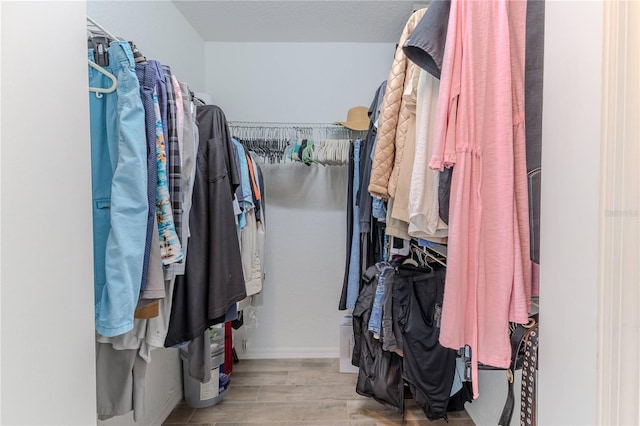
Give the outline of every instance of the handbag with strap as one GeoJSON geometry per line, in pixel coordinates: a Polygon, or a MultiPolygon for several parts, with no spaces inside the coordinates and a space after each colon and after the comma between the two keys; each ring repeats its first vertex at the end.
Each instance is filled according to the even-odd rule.
{"type": "Polygon", "coordinates": [[[537,313],[530,317],[528,324],[515,324],[510,339],[511,343],[512,355],[510,366],[506,371],[507,375],[508,387],[507,398],[501,415],[498,422],[498,426],[508,426],[511,421],[515,404],[514,383],[515,371],[522,368],[520,426],[536,426],[536,382],[538,335],[539,318],[537,313]]]}
{"type": "MultiPolygon", "coordinates": [[[[515,405],[514,380],[516,370],[522,369],[522,376],[520,397],[521,412],[521,426],[536,426],[536,383],[539,315],[535,314],[530,316],[527,324],[510,323],[511,360],[510,365],[506,370],[508,390],[506,400],[498,422],[498,426],[506,426],[510,425],[515,405]]],[[[470,378],[470,351],[466,346],[464,358],[467,363],[468,375],[470,378]]],[[[505,370],[504,368],[499,368],[479,363],[478,368],[482,370],[505,370]]]]}
{"type": "Polygon", "coordinates": [[[535,322],[527,333],[525,340],[525,351],[522,372],[521,397],[521,426],[533,426],[537,424],[536,411],[536,383],[538,360],[538,318],[536,314],[535,322]]]}

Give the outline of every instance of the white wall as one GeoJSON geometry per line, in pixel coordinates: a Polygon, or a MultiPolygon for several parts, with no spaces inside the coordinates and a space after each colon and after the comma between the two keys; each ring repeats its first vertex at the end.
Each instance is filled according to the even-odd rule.
{"type": "MultiPolygon", "coordinates": [[[[1,213],[2,209],[2,179],[1,166],[0,169],[0,291],[2,287],[2,243],[1,245],[2,237],[2,217],[1,213]]],[[[1,152],[2,130],[2,102],[0,102],[0,166],[2,161],[1,152]]],[[[2,390],[1,371],[0,372],[0,424],[2,421],[2,390]]],[[[0,2],[0,50],[1,52],[2,38],[2,2],[0,2]]],[[[0,53],[0,95],[2,92],[2,56],[0,53]]],[[[0,331],[2,330],[2,303],[1,290],[0,293],[0,331]]],[[[0,370],[1,370],[2,360],[2,341],[1,337],[2,333],[0,332],[0,370]]]]}
{"type": "MultiPolygon", "coordinates": [[[[267,214],[266,257],[267,274],[264,286],[264,304],[258,312],[259,327],[237,335],[236,348],[240,357],[250,358],[296,357],[339,357],[339,326],[343,314],[337,310],[343,278],[346,252],[347,168],[295,165],[265,167],[267,214]],[[247,350],[243,351],[238,341],[247,338],[247,350]]],[[[210,43],[206,44],[206,90],[224,111],[229,121],[332,122],[345,120],[348,109],[357,105],[369,106],[377,88],[388,76],[395,48],[392,44],[322,43],[210,43]]]]}
{"type": "Polygon", "coordinates": [[[2,58],[2,153],[1,164],[2,186],[2,303],[1,307],[2,325],[2,424],[84,424],[95,423],[95,381],[92,243],[88,86],[86,58],[85,25],[86,8],[84,2],[2,2],[1,54],[2,58]]]}
{"type": "Polygon", "coordinates": [[[640,1],[604,2],[604,43],[603,126],[601,152],[601,222],[599,295],[598,378],[599,385],[597,419],[598,424],[640,424],[640,352],[628,349],[640,346],[640,269],[640,143],[640,42],[640,1]]]}
{"type": "Polygon", "coordinates": [[[112,1],[88,0],[87,5],[87,14],[114,35],[133,41],[142,53],[149,59],[154,59],[170,66],[173,72],[179,80],[189,83],[191,90],[200,91],[204,89],[204,41],[188,22],[171,1],[167,0],[143,1],[112,1]]]}
{"type": "Polygon", "coordinates": [[[264,303],[257,313],[259,323],[257,328],[244,328],[236,337],[236,349],[240,358],[321,357],[339,357],[339,326],[342,316],[337,308],[343,281],[346,249],[346,213],[348,170],[347,166],[324,167],[316,165],[309,167],[302,164],[263,165],[266,194],[266,277],[263,290],[264,303]],[[244,338],[247,342],[247,349],[243,352],[241,343],[244,338]]]}
{"type": "Polygon", "coordinates": [[[229,120],[250,121],[322,122],[344,121],[349,108],[359,105],[369,106],[376,89],[387,77],[392,63],[395,45],[384,43],[226,43],[208,42],[205,47],[206,91],[212,95],[215,103],[224,110],[229,120]]]}
{"type": "Polygon", "coordinates": [[[597,298],[599,238],[599,184],[600,162],[603,8],[603,1],[548,1],[546,15],[542,173],[540,329],[538,408],[540,424],[595,424],[597,384],[596,380],[597,298]]]}

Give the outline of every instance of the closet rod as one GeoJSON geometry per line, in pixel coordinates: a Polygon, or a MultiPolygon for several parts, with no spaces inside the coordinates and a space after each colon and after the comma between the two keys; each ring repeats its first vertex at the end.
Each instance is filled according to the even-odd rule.
{"type": "Polygon", "coordinates": [[[239,121],[229,121],[228,124],[231,127],[258,128],[313,128],[346,129],[345,127],[339,124],[331,123],[305,123],[283,122],[261,122],[239,121]]]}
{"type": "Polygon", "coordinates": [[[86,18],[88,23],[92,25],[96,28],[103,32],[104,34],[108,36],[112,39],[114,40],[118,40],[118,38],[116,37],[99,24],[94,20],[88,16],[86,18]]]}

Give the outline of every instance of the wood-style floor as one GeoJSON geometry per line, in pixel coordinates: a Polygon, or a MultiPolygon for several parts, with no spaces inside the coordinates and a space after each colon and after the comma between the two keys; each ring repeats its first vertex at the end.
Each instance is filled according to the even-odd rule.
{"type": "Polygon", "coordinates": [[[168,425],[211,425],[220,426],[243,425],[249,426],[266,425],[325,425],[329,426],[338,425],[376,426],[381,425],[419,425],[474,426],[473,422],[465,411],[449,414],[449,422],[442,420],[432,422],[427,420],[422,410],[411,400],[406,400],[405,419],[402,419],[402,414],[386,408],[372,399],[361,397],[355,392],[356,374],[340,373],[338,359],[282,359],[278,360],[243,360],[234,365],[231,380],[231,390],[223,401],[209,408],[193,409],[182,402],[163,424],[168,425]]]}

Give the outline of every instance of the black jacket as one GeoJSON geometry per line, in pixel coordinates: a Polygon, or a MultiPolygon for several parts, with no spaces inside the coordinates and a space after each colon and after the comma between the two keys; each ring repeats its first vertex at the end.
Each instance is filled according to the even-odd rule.
{"type": "Polygon", "coordinates": [[[456,411],[464,407],[464,402],[469,401],[469,394],[464,388],[452,401],[450,396],[455,368],[456,351],[439,345],[439,325],[444,287],[444,270],[432,272],[403,265],[397,267],[392,277],[388,277],[385,295],[386,303],[383,310],[383,332],[381,340],[374,339],[372,333],[367,330],[379,278],[379,263],[369,268],[362,277],[362,287],[353,312],[354,347],[352,363],[360,368],[356,390],[360,395],[371,397],[386,405],[402,412],[405,382],[416,402],[430,420],[446,418],[448,411],[456,411]],[[402,351],[404,356],[383,349],[383,341],[388,343],[396,338],[394,347],[402,351]],[[386,320],[394,323],[384,325],[386,320]]]}
{"type": "Polygon", "coordinates": [[[353,313],[354,349],[352,361],[353,365],[359,366],[359,372],[356,390],[358,394],[372,398],[400,412],[404,412],[404,390],[402,365],[404,360],[394,352],[383,351],[381,340],[374,339],[372,334],[367,330],[379,275],[377,266],[374,265],[368,269],[363,276],[363,286],[356,303],[353,313]]]}

